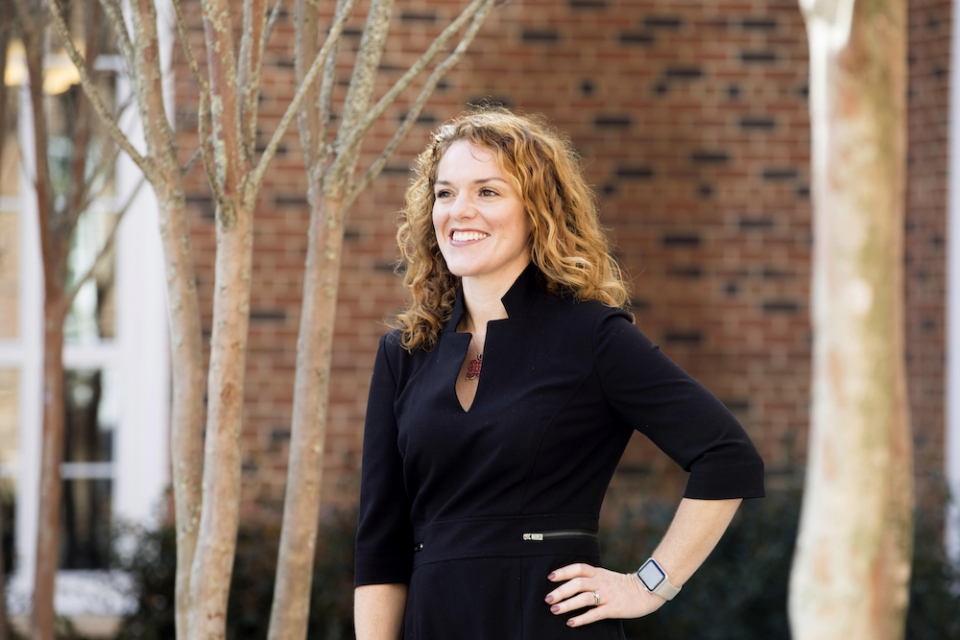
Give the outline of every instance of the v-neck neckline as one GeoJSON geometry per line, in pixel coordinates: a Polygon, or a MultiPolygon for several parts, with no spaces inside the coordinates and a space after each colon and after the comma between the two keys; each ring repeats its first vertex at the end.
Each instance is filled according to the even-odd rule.
{"type": "MultiPolygon", "coordinates": [[[[532,314],[541,292],[539,281],[539,268],[531,261],[501,298],[508,317],[488,322],[484,342],[483,354],[484,370],[490,371],[490,358],[491,352],[490,343],[491,329],[497,324],[532,314]]],[[[456,387],[474,333],[455,331],[466,310],[462,285],[458,287],[453,309],[441,332],[463,337],[455,340],[465,340],[465,345],[455,344],[456,367],[452,386],[453,398],[462,415],[471,415],[480,397],[481,388],[485,386],[483,372],[477,381],[477,385],[469,409],[465,408],[461,402],[456,387]]]]}

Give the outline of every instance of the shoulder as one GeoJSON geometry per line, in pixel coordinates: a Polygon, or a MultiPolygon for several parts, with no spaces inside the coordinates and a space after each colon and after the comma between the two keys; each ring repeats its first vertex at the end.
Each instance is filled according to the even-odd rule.
{"type": "Polygon", "coordinates": [[[402,333],[400,329],[394,329],[381,336],[378,351],[377,360],[380,365],[388,368],[393,378],[398,384],[402,384],[409,376],[426,362],[432,352],[422,348],[416,348],[409,352],[402,344],[402,333]]]}
{"type": "Polygon", "coordinates": [[[582,335],[593,335],[601,328],[610,323],[621,326],[628,325],[633,326],[633,316],[623,308],[609,306],[597,300],[581,300],[570,294],[563,295],[548,295],[545,307],[548,315],[556,318],[572,331],[576,331],[582,335]]]}

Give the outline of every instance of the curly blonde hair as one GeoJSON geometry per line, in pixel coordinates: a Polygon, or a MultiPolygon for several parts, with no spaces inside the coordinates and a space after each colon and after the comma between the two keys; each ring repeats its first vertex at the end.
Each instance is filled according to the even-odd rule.
{"type": "Polygon", "coordinates": [[[430,349],[436,344],[441,329],[452,313],[460,280],[448,270],[436,237],[432,219],[439,161],[453,142],[464,140],[492,151],[501,169],[512,181],[523,202],[532,227],[531,258],[543,274],[545,286],[550,293],[569,293],[581,300],[597,300],[612,307],[624,307],[628,298],[621,274],[599,222],[599,213],[594,194],[584,179],[579,158],[568,139],[551,128],[542,117],[516,115],[503,108],[488,108],[461,115],[440,128],[416,161],[416,175],[405,194],[405,207],[400,215],[397,239],[402,258],[403,282],[413,295],[409,308],[396,316],[395,327],[401,330],[401,345],[409,351],[419,348],[430,349]]]}

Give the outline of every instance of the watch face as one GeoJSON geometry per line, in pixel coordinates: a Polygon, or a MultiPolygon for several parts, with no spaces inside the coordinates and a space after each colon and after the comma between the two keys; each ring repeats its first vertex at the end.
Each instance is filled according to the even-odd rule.
{"type": "Polygon", "coordinates": [[[665,574],[660,568],[656,562],[651,559],[644,564],[638,572],[639,577],[649,591],[653,591],[662,583],[665,578],[665,574]]]}

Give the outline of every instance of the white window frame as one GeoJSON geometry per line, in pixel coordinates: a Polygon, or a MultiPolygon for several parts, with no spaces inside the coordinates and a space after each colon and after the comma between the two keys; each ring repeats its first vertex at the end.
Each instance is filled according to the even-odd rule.
{"type": "MultiPolygon", "coordinates": [[[[112,520],[148,525],[156,524],[169,478],[169,419],[170,375],[166,293],[157,201],[148,183],[139,190],[122,221],[116,237],[116,330],[114,339],[94,345],[67,345],[64,349],[64,369],[111,369],[119,386],[120,414],[115,433],[113,462],[94,469],[65,465],[62,471],[69,475],[92,472],[112,478],[112,520]]],[[[42,404],[43,331],[43,276],[36,199],[32,175],[35,164],[28,86],[21,87],[18,126],[21,155],[20,197],[4,199],[4,207],[18,212],[20,233],[18,334],[16,340],[0,340],[0,367],[18,369],[19,462],[14,472],[17,477],[17,511],[15,536],[16,570],[8,586],[8,602],[12,615],[28,615],[33,586],[38,518],[42,404]]],[[[58,614],[72,616],[115,616],[129,609],[132,604],[123,592],[123,578],[104,571],[58,571],[55,604],[58,614]]],[[[121,154],[115,168],[115,204],[122,207],[143,175],[126,154],[121,154]]],[[[145,147],[136,107],[128,109],[120,125],[140,150],[145,147]]],[[[121,103],[131,94],[129,79],[118,73],[117,94],[121,103]]],[[[169,64],[165,68],[166,81],[172,80],[169,64]]],[[[167,53],[172,39],[167,33],[165,47],[167,53]]]]}
{"type": "Polygon", "coordinates": [[[945,474],[952,497],[947,513],[946,544],[948,554],[956,561],[960,561],[960,27],[960,0],[953,1],[950,72],[948,172],[948,198],[946,258],[946,337],[945,406],[945,474]]]}

